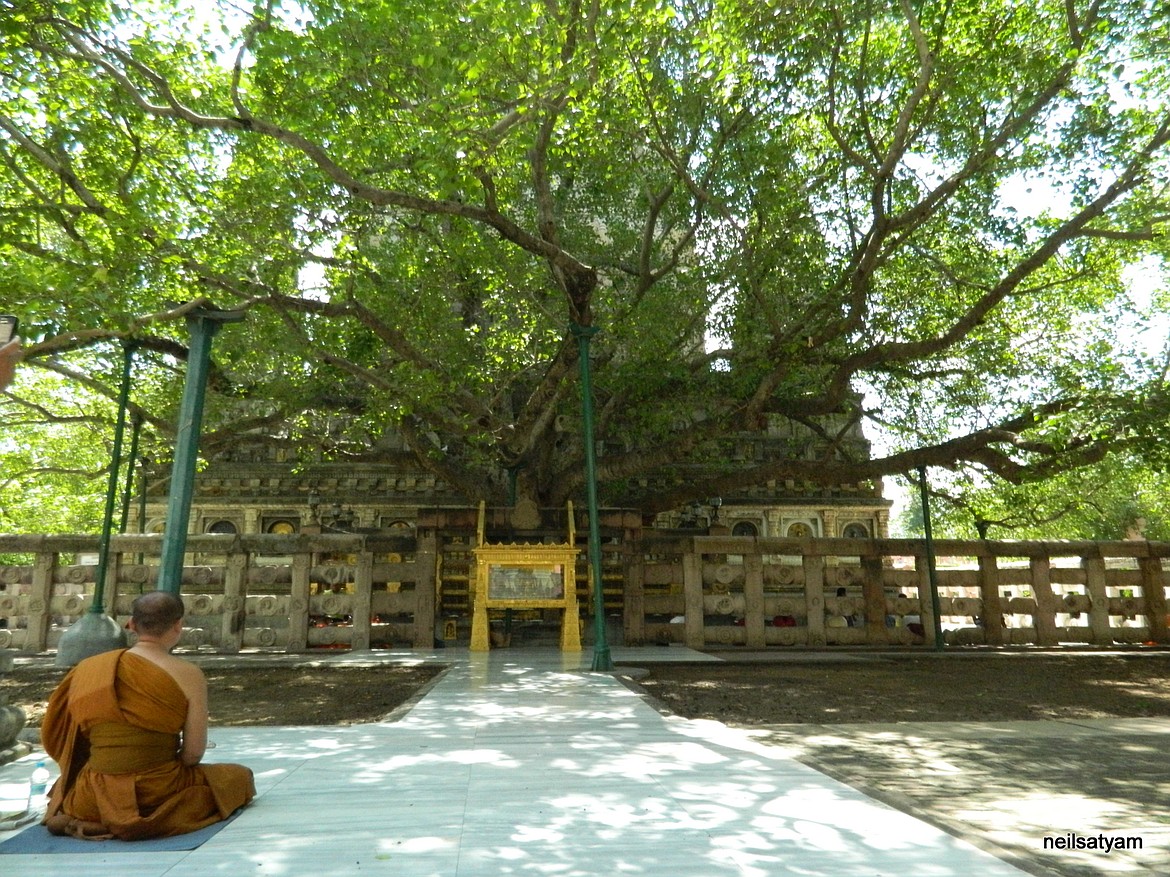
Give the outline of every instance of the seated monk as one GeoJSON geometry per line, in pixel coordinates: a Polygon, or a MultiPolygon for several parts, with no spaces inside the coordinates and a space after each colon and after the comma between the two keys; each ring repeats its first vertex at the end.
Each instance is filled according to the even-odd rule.
{"type": "Polygon", "coordinates": [[[181,637],[184,606],[179,597],[166,591],[142,594],[134,603],[130,629],[138,634],[136,645],[86,658],[68,673],[50,698],[42,727],[43,748],[60,766],[61,777],[51,790],[45,821],[49,832],[88,839],[136,840],[184,834],[221,821],[254,798],[253,772],[245,766],[232,764],[199,764],[207,747],[208,708],[206,679],[198,666],[169,654],[181,637]]]}

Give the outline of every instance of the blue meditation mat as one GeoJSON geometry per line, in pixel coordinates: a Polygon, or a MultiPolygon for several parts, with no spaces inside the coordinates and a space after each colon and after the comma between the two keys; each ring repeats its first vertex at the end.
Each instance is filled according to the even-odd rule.
{"type": "Polygon", "coordinates": [[[37,824],[29,827],[0,844],[0,854],[36,854],[121,853],[175,851],[189,851],[199,847],[237,817],[243,811],[241,807],[227,819],[190,833],[170,837],[130,841],[117,840],[89,841],[51,834],[43,824],[37,824]]]}

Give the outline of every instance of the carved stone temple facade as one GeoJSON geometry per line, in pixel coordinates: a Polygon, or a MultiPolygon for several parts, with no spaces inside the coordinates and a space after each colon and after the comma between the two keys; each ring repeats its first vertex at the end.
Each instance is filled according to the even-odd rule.
{"type": "MultiPolygon", "coordinates": [[[[380,451],[378,462],[324,462],[305,464],[261,441],[251,443],[244,437],[227,453],[211,461],[197,474],[190,525],[191,533],[293,533],[321,525],[326,531],[403,533],[413,530],[423,508],[472,508],[476,505],[424,470],[405,449],[380,451]]],[[[786,481],[767,481],[722,497],[697,496],[687,506],[643,520],[644,527],[709,530],[712,526],[736,536],[815,538],[819,537],[882,538],[888,535],[890,501],[883,497],[880,483],[824,486],[786,481]]],[[[811,431],[776,418],[766,434],[733,435],[719,449],[726,463],[748,465],[797,454],[816,455],[819,444],[811,431]]],[[[166,479],[153,478],[130,529],[148,533],[162,531],[166,506],[166,479]]],[[[870,444],[857,425],[848,430],[840,452],[859,458],[869,457],[870,444]]],[[[675,471],[662,477],[685,482],[686,473],[675,471]]]]}

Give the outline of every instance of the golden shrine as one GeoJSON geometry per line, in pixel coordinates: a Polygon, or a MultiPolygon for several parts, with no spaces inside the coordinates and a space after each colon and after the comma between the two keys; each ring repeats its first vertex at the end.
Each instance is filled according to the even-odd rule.
{"type": "Polygon", "coordinates": [[[575,546],[575,532],[572,504],[568,504],[568,540],[562,544],[485,544],[485,503],[480,502],[477,542],[474,552],[476,564],[470,651],[490,651],[489,610],[562,609],[560,644],[561,651],[581,651],[581,644],[575,576],[576,558],[579,551],[575,546]]]}

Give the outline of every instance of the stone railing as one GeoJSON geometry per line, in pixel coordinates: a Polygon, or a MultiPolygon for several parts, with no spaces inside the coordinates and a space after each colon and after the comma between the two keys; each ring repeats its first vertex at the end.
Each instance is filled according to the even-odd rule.
{"type": "MultiPolygon", "coordinates": [[[[209,647],[226,654],[248,648],[301,651],[314,647],[370,648],[381,644],[427,648],[434,646],[435,553],[433,540],[383,536],[338,535],[246,536],[190,535],[181,588],[187,610],[182,648],[209,647]]],[[[93,604],[97,540],[89,537],[0,536],[0,554],[27,558],[27,563],[0,566],[0,647],[36,652],[55,648],[61,634],[93,604]]],[[[121,623],[127,619],[134,596],[156,587],[161,537],[114,536],[102,602],[121,623]]]]}
{"type": "MultiPolygon", "coordinates": [[[[933,646],[933,604],[925,546],[921,540],[767,539],[695,536],[645,531],[624,552],[627,562],[620,594],[624,643],[681,642],[698,649],[720,647],[933,646]]],[[[299,652],[315,648],[433,647],[436,636],[437,537],[428,530],[417,538],[372,535],[190,536],[181,588],[189,611],[182,646],[229,653],[249,649],[299,652]]],[[[939,614],[946,644],[1005,645],[1168,643],[1165,563],[1170,542],[1008,542],[939,540],[935,547],[939,614]]],[[[0,565],[0,647],[35,652],[54,649],[62,633],[93,604],[95,537],[0,536],[0,554],[16,561],[0,565]]],[[[123,623],[134,595],[156,588],[160,537],[115,536],[102,602],[123,623]]],[[[586,614],[593,606],[586,595],[579,603],[586,614]]]]}
{"type": "MultiPolygon", "coordinates": [[[[920,540],[760,539],[719,537],[663,538],[645,533],[640,558],[626,580],[624,622],[626,643],[681,642],[698,649],[725,646],[934,645],[933,605],[925,543],[920,540]]],[[[1008,542],[939,540],[935,545],[939,613],[946,643],[994,645],[1084,643],[1104,646],[1116,643],[1168,643],[1165,558],[1170,556],[1170,542],[1008,542]]]]}

